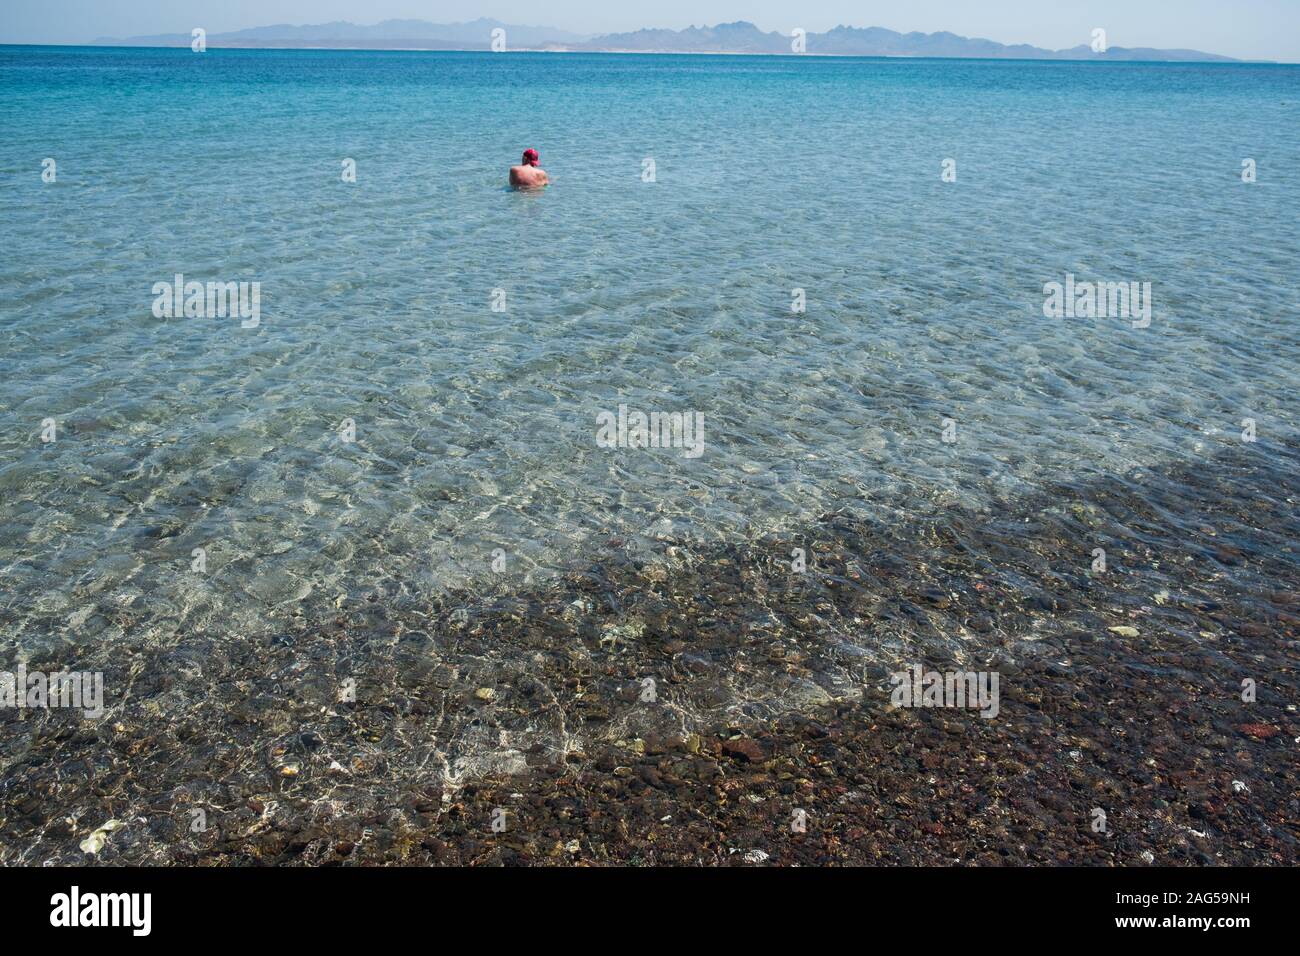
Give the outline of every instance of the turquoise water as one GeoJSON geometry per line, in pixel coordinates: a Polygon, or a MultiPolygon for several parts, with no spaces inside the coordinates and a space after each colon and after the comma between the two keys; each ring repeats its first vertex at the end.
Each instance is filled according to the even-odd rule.
{"type": "Polygon", "coordinates": [[[69,49],[0,47],[0,302],[0,603],[8,647],[202,631],[272,635],[292,619],[321,620],[375,595],[412,604],[455,585],[500,594],[589,560],[613,539],[645,552],[793,533],[829,510],[908,516],[1017,500],[1044,486],[1205,459],[1240,442],[1243,418],[1255,420],[1261,447],[1296,438],[1300,70],[1294,67],[746,57],[69,49]],[[1119,318],[1045,319],[1043,285],[1066,278],[1151,283],[1154,309],[1148,329],[1119,318]],[[197,281],[261,282],[260,325],[224,318],[155,318],[153,287],[179,273],[197,281]],[[703,415],[705,452],[599,447],[596,416],[619,408],[703,415]],[[555,186],[535,195],[503,190],[507,167],[533,145],[555,186]],[[1257,161],[1258,182],[1241,182],[1246,158],[1257,161]],[[944,159],[956,159],[957,182],[941,181],[944,159]],[[57,161],[57,181],[42,181],[44,158],[57,161]],[[793,289],[805,290],[806,312],[792,312],[793,289]]]}

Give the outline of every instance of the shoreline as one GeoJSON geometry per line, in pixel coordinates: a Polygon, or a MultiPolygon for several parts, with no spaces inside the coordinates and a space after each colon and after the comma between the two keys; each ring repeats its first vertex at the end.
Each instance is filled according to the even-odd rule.
{"type": "Polygon", "coordinates": [[[27,664],[105,671],[107,716],[95,723],[62,711],[0,711],[0,864],[206,865],[999,864],[1173,865],[1282,864],[1296,859],[1300,674],[1300,576],[1297,572],[1297,448],[1280,445],[1229,450],[1215,460],[1072,488],[1060,485],[991,513],[964,513],[897,526],[836,514],[807,529],[810,571],[794,580],[782,562],[797,538],[644,560],[611,543],[608,557],[529,592],[451,595],[411,608],[375,592],[362,611],[301,627],[269,640],[190,632],[151,640],[127,629],[127,648],[82,648],[75,662],[50,649],[27,664]],[[971,666],[1001,674],[1001,713],[989,721],[974,710],[893,708],[887,679],[903,660],[940,670],[971,666]],[[1087,554],[1097,540],[1111,552],[1111,571],[1091,574],[1087,554]],[[117,821],[93,859],[79,845],[110,820],[117,821]],[[1258,700],[1241,700],[1243,677],[1258,681],[1258,700]],[[806,833],[790,829],[796,810],[807,813],[806,833]],[[1095,809],[1105,811],[1107,831],[1093,832],[1095,809]],[[339,688],[351,679],[356,699],[341,702],[339,688]],[[642,700],[647,677],[655,681],[657,700],[642,700]]]}

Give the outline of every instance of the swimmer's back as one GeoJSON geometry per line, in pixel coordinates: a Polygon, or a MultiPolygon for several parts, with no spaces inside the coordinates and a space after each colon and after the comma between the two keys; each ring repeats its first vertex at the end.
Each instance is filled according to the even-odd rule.
{"type": "Polygon", "coordinates": [[[536,188],[548,185],[549,181],[546,172],[536,167],[525,165],[511,166],[509,178],[511,186],[518,188],[536,188]]]}
{"type": "Polygon", "coordinates": [[[531,148],[524,151],[521,164],[511,167],[509,175],[510,186],[521,189],[538,188],[549,185],[549,179],[545,171],[539,167],[539,155],[536,150],[531,148]]]}

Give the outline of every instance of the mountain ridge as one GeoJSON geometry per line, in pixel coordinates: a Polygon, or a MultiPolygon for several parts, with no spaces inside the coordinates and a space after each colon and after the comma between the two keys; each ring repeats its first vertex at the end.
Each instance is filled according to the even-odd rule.
{"type": "MultiPolygon", "coordinates": [[[[513,25],[485,17],[464,23],[440,24],[414,19],[390,20],[368,26],[342,21],[310,25],[278,24],[207,35],[209,48],[275,48],[490,50],[495,30],[503,30],[507,49],[519,51],[703,53],[794,55],[792,36],[765,30],[746,20],[680,29],[654,28],[595,36],[586,36],[550,27],[513,25]]],[[[853,27],[842,24],[822,33],[806,33],[805,48],[807,55],[878,56],[1008,59],[1201,61],[1238,62],[1233,58],[1195,50],[1111,47],[1099,54],[1086,44],[1060,50],[962,36],[947,31],[903,33],[880,27],[853,27]]],[[[93,45],[146,46],[190,46],[190,34],[166,34],[123,39],[100,38],[93,45]]]]}

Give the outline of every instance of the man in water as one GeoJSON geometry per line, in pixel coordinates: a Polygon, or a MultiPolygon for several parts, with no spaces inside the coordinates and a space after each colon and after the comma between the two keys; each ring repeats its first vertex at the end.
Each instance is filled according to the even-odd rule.
{"type": "Polygon", "coordinates": [[[523,153],[522,164],[511,167],[509,177],[511,186],[517,189],[529,189],[538,188],[548,185],[549,179],[546,172],[539,167],[539,154],[535,149],[529,148],[523,153]]]}

